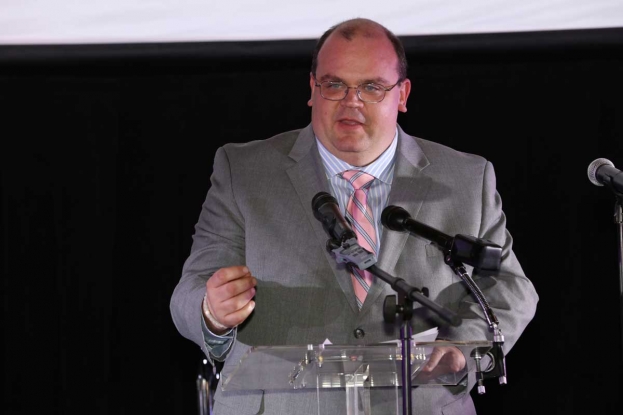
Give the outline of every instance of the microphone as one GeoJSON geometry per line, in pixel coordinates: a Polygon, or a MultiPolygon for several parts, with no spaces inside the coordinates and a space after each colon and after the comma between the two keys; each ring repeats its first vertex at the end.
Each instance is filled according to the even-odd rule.
{"type": "Polygon", "coordinates": [[[588,167],[588,171],[587,171],[589,179],[595,186],[603,186],[605,185],[611,188],[614,192],[621,194],[623,193],[623,172],[614,167],[614,165],[610,160],[603,158],[598,158],[591,163],[588,167]]]}
{"type": "Polygon", "coordinates": [[[490,241],[466,235],[458,235],[452,237],[423,223],[414,220],[406,210],[400,207],[390,205],[385,208],[382,213],[381,221],[384,226],[391,230],[403,232],[408,231],[411,235],[419,236],[431,241],[440,247],[443,251],[448,253],[451,261],[458,261],[472,266],[478,271],[499,271],[501,260],[502,248],[490,241]]]}
{"type": "Polygon", "coordinates": [[[315,218],[321,222],[325,231],[331,238],[328,242],[328,248],[335,254],[337,262],[347,263],[351,263],[361,270],[367,269],[376,263],[376,259],[373,253],[369,252],[360,246],[357,241],[357,236],[341,213],[336,199],[328,193],[324,192],[318,192],[312,200],[312,209],[315,218]]]}
{"type": "Polygon", "coordinates": [[[357,241],[357,236],[341,213],[337,201],[333,196],[326,192],[318,192],[312,200],[312,208],[314,217],[322,223],[325,230],[331,238],[341,245],[348,240],[353,238],[357,241]]]}

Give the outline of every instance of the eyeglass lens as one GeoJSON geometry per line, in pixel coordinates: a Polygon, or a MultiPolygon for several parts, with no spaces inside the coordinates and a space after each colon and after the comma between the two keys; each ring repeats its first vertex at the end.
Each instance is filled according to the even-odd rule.
{"type": "MultiPolygon", "coordinates": [[[[321,83],[321,94],[325,99],[334,100],[341,100],[345,98],[348,92],[349,87],[344,84],[345,83],[326,81],[321,83]]],[[[357,92],[360,99],[365,102],[380,102],[385,97],[385,89],[378,85],[369,83],[357,86],[357,92]]]]}

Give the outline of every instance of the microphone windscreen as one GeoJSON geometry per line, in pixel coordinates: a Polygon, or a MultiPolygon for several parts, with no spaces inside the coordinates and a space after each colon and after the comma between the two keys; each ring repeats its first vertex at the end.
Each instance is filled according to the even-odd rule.
{"type": "Polygon", "coordinates": [[[382,211],[381,220],[382,225],[391,230],[398,231],[405,231],[404,222],[405,220],[410,218],[410,214],[403,208],[397,206],[389,205],[382,211]]]}
{"type": "Polygon", "coordinates": [[[599,168],[605,165],[609,166],[614,167],[614,165],[610,160],[603,158],[598,158],[591,163],[588,167],[588,177],[591,182],[592,183],[597,186],[603,186],[603,184],[597,179],[596,175],[599,168]]]}
{"type": "Polygon", "coordinates": [[[319,209],[325,204],[329,203],[337,205],[337,200],[330,194],[326,192],[319,192],[312,198],[312,208],[314,215],[317,219],[321,221],[323,220],[322,216],[319,212],[319,209]]]}

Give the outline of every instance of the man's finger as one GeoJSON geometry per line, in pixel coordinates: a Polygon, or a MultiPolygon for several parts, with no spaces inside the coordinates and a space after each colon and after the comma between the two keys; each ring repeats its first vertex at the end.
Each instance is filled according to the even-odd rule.
{"type": "Polygon", "coordinates": [[[207,291],[208,299],[214,307],[221,308],[222,303],[229,301],[243,293],[253,289],[257,285],[257,280],[251,276],[247,276],[231,281],[223,285],[216,287],[207,286],[207,291]]]}
{"type": "Polygon", "coordinates": [[[250,302],[255,295],[256,291],[254,287],[250,286],[247,290],[242,291],[236,295],[220,302],[215,306],[211,303],[211,311],[213,310],[216,314],[219,319],[224,319],[229,314],[234,313],[243,308],[250,302]]]}
{"type": "Polygon", "coordinates": [[[432,371],[439,363],[445,353],[441,348],[436,347],[430,355],[429,361],[428,362],[422,369],[423,372],[432,372],[432,371]]]}
{"type": "Polygon", "coordinates": [[[223,324],[229,327],[234,327],[244,322],[254,309],[255,307],[255,301],[249,301],[244,307],[236,311],[226,315],[223,319],[222,324],[223,324]]]}
{"type": "Polygon", "coordinates": [[[208,282],[212,288],[215,288],[228,283],[229,282],[243,277],[250,273],[248,268],[245,266],[233,266],[231,267],[222,268],[216,271],[208,281],[208,282]]]}

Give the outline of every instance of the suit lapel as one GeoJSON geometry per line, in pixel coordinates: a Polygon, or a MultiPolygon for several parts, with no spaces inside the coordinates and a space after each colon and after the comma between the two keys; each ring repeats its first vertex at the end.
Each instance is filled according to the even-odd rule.
{"type": "MultiPolygon", "coordinates": [[[[392,185],[389,197],[388,205],[400,206],[409,212],[415,220],[432,184],[432,179],[421,172],[430,164],[423,151],[414,138],[406,134],[398,126],[399,139],[392,185]]],[[[401,277],[391,274],[403,250],[409,236],[407,232],[399,232],[383,229],[380,253],[376,266],[395,277],[401,277]]],[[[386,288],[386,283],[382,281],[376,281],[369,291],[361,311],[362,316],[369,311],[373,303],[377,301],[386,288]]]]}
{"type": "Polygon", "coordinates": [[[314,232],[313,236],[323,252],[347,301],[355,313],[359,313],[351,280],[345,266],[337,266],[334,258],[326,249],[328,237],[321,224],[314,216],[311,206],[312,199],[320,191],[331,193],[325,171],[316,146],[315,137],[311,125],[301,131],[289,155],[296,163],[286,171],[293,185],[308,220],[314,232]]]}

